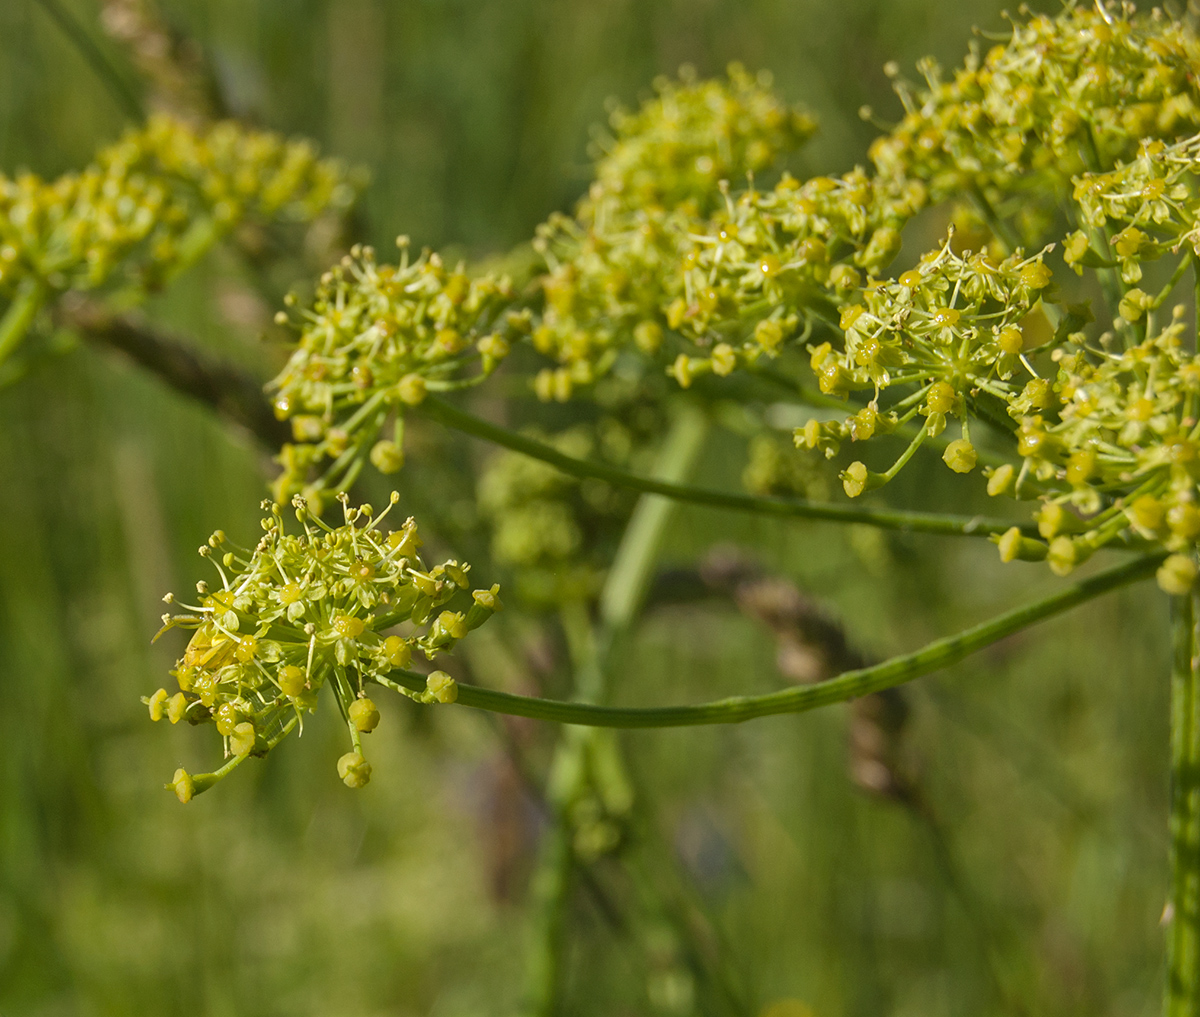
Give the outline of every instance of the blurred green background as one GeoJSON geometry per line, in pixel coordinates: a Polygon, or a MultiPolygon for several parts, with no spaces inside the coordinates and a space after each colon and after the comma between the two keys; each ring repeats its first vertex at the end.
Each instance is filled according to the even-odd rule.
{"type": "MultiPolygon", "coordinates": [[[[138,698],[161,685],[180,645],[150,645],[166,589],[183,590],[203,574],[194,550],[216,526],[248,541],[271,465],[253,443],[104,351],[54,340],[0,391],[0,1015],[498,1015],[518,1012],[531,919],[527,883],[543,820],[505,753],[515,740],[543,770],[556,732],[389,700],[373,744],[374,782],[351,794],[333,772],[343,735],[331,709],[274,754],[184,809],[161,786],[178,764],[204,770],[218,751],[211,732],[150,727],[138,698]]],[[[565,1014],[769,1013],[773,1017],[958,1017],[965,1014],[1148,1015],[1159,1007],[1166,844],[1166,599],[1146,586],[1077,611],[911,688],[904,751],[923,788],[920,809],[864,794],[847,775],[847,709],[724,729],[622,735],[637,793],[636,830],[617,862],[597,868],[615,916],[582,888],[570,900],[565,1014]],[[712,985],[738,985],[733,1006],[712,985]]],[[[899,111],[881,67],[932,53],[950,65],[962,59],[973,24],[1003,34],[998,1],[895,0],[169,0],[164,15],[205,47],[232,110],[246,120],[316,141],[373,172],[354,236],[387,250],[394,235],[475,257],[509,249],[587,186],[589,133],[611,95],[631,104],[685,61],[708,75],[734,59],[773,71],[779,92],[814,109],[824,126],[799,168],[839,172],[861,161],[875,129],[857,117],[866,103],[885,121],[899,111]]],[[[990,545],[750,520],[687,507],[672,526],[663,564],[688,567],[716,544],[732,542],[816,596],[869,655],[905,650],[1055,586],[1038,566],[1000,566],[990,545]]],[[[54,175],[81,164],[125,127],[120,108],[34,0],[0,2],[0,169],[54,175]]],[[[675,702],[778,687],[774,641],[763,627],[719,602],[653,609],[620,659],[616,697],[630,703],[675,702]]],[[[257,341],[275,308],[220,251],[150,309],[152,315],[267,376],[280,355],[257,341]]],[[[406,502],[441,539],[434,550],[466,555],[487,578],[486,544],[470,536],[472,474],[486,450],[429,437],[452,472],[415,464],[401,476],[406,502]]],[[[503,615],[470,664],[535,689],[529,670],[562,671],[557,629],[503,615]]],[[[978,495],[931,458],[907,475],[898,497],[922,508],[978,495]]],[[[745,453],[741,441],[724,434],[709,442],[699,472],[709,483],[737,484],[745,453]]],[[[67,4],[132,81],[123,52],[101,34],[95,2],[67,4]]]]}

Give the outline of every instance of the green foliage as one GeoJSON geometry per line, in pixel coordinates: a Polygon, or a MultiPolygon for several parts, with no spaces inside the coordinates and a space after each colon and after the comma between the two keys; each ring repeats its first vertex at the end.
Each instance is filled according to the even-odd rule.
{"type": "MultiPolygon", "coordinates": [[[[1025,816],[1061,830],[1025,786],[999,817],[996,764],[960,765],[970,754],[948,718],[960,690],[912,692],[928,776],[910,751],[911,712],[893,686],[1153,571],[1176,599],[1174,919],[1169,909],[1169,1013],[1192,1017],[1194,924],[1185,908],[1196,797],[1187,760],[1196,632],[1183,609],[1197,582],[1200,366],[1179,284],[1197,266],[1195,38],[1169,15],[1102,6],[1020,16],[1003,41],[946,80],[932,59],[920,64],[928,88],[897,82],[903,118],[868,150],[872,166],[816,176],[801,148],[816,122],[735,63],[716,81],[683,69],[637,108],[617,107],[593,146],[594,180],[571,215],[554,213],[513,256],[481,262],[444,243],[389,265],[358,245],[274,318],[293,338],[267,394],[291,441],[259,428],[281,465],[260,544],[243,550],[218,530],[201,550],[221,576],[163,627],[194,630],[172,672],[179,689],[144,698],[151,719],[213,724],[224,741],[225,764],[212,773],[181,765],[169,786],[184,803],[303,724],[323,739],[317,696],[339,710],[337,778],[358,789],[386,770],[367,796],[323,797],[336,768],[273,755],[181,822],[236,816],[207,850],[219,863],[180,863],[175,895],[225,894],[237,916],[256,914],[264,870],[286,873],[287,893],[334,884],[294,875],[286,858],[301,829],[255,827],[324,801],[374,816],[366,856],[438,877],[428,898],[392,877],[334,891],[300,949],[277,945],[293,972],[256,961],[227,936],[229,972],[253,965],[261,1011],[319,1006],[302,986],[322,985],[330,1012],[404,998],[421,1012],[515,1010],[512,945],[486,956],[478,871],[453,816],[455,773],[493,742],[458,711],[417,711],[401,737],[373,683],[423,703],[452,702],[542,719],[624,726],[729,722],[859,697],[850,719],[851,777],[875,803],[842,801],[827,774],[843,752],[834,724],[704,741],[620,740],[573,727],[553,746],[516,725],[502,729],[510,764],[539,796],[549,825],[532,885],[526,1012],[615,1011],[796,1014],[831,1013],[986,1012],[1037,1005],[1049,1012],[1097,1012],[1147,994],[1140,973],[1153,966],[1158,843],[1117,850],[1094,827],[1133,758],[1143,787],[1161,784],[1161,695],[1128,702],[1119,662],[1153,659],[1158,629],[1115,623],[1156,606],[1126,599],[1106,617],[1116,637],[1075,629],[1070,650],[1049,645],[1002,710],[1059,742],[1045,753],[1011,730],[1001,739],[1032,785],[1053,784],[1096,871],[1076,867],[1072,851],[1028,867],[1036,893],[1011,871],[1025,816]],[[843,603],[852,638],[898,651],[1001,605],[1026,573],[941,594],[939,572],[985,573],[977,549],[946,552],[856,526],[844,539],[794,525],[803,516],[994,538],[1003,561],[1043,561],[1063,576],[1106,548],[1136,557],[920,650],[869,667],[784,575],[800,572],[843,603]],[[413,518],[389,534],[365,499],[379,501],[379,474],[399,475],[398,494],[445,565],[425,567],[413,518]],[[1040,967],[1057,936],[1086,945],[1087,988],[1073,997],[1040,967]],[[733,870],[741,861],[797,908],[743,914],[733,870]],[[1083,738],[1083,706],[1106,698],[1141,739],[1083,738]],[[640,491],[792,518],[789,530],[672,507],[640,491]],[[392,938],[395,922],[375,914],[394,893],[430,924],[420,949],[392,938]],[[741,854],[728,871],[688,838],[710,810],[741,854]],[[464,556],[507,589],[508,613],[442,657],[499,607],[497,585],[469,596],[464,556]],[[716,554],[692,567],[709,546],[732,539],[759,545],[770,575],[716,554]],[[1057,750],[1081,771],[1103,775],[1102,805],[1082,807],[1057,750]],[[1142,860],[1113,904],[1095,857],[1142,860]],[[985,492],[1035,503],[1000,521],[977,515],[985,492]],[[1096,674],[1049,704],[1045,673],[1096,674]],[[484,461],[443,424],[508,447],[484,461]],[[446,838],[400,854],[399,842],[433,823],[446,838]],[[955,509],[960,515],[897,511],[880,497],[955,509]],[[788,680],[837,679],[782,691],[760,676],[776,668],[788,680]],[[238,863],[271,839],[269,864],[238,863]],[[477,417],[440,400],[461,391],[477,417]],[[655,576],[659,556],[689,564],[655,576]],[[446,984],[478,996],[436,998],[446,984]],[[322,521],[336,499],[345,522],[322,521]]],[[[235,308],[264,331],[298,237],[256,227],[347,214],[361,178],[313,149],[234,124],[188,126],[228,107],[207,64],[139,0],[111,0],[107,17],[148,79],[151,104],[184,119],[154,118],[75,177],[5,180],[2,357],[30,334],[35,355],[71,348],[47,329],[52,317],[94,339],[60,295],[90,290],[110,315],[140,303],[261,365],[271,356],[238,349],[235,308]]],[[[233,472],[190,447],[162,452],[164,476],[216,478],[172,500],[167,518],[185,533],[249,527],[223,489],[233,472]]],[[[342,137],[369,137],[371,34],[366,0],[321,23],[340,59],[334,86],[362,83],[342,137]]],[[[11,511],[27,541],[0,540],[13,560],[38,562],[37,515],[11,511]]],[[[156,505],[143,482],[122,510],[133,547],[156,505]]],[[[67,383],[69,362],[34,363],[30,401],[67,383]]],[[[221,411],[220,396],[142,358],[141,363],[221,411]]],[[[975,671],[1007,671],[1004,642],[975,671]]],[[[57,691],[45,732],[68,725],[57,691]]],[[[1157,820],[1154,794],[1124,809],[1157,820]]],[[[56,535],[54,556],[86,560],[56,535]]]]}

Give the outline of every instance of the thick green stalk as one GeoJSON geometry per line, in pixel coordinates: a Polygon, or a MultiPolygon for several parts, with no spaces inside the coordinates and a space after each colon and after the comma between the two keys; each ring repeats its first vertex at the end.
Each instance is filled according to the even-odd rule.
{"type": "MultiPolygon", "coordinates": [[[[602,625],[610,631],[619,632],[632,624],[643,602],[652,576],[658,549],[674,506],[670,498],[648,494],[640,499],[626,528],[600,597],[599,609],[602,625]]],[[[662,448],[654,479],[667,484],[677,484],[690,474],[707,433],[708,423],[703,414],[693,407],[685,406],[673,423],[662,448]]]]}
{"type": "Polygon", "coordinates": [[[35,317],[45,301],[47,289],[40,279],[31,276],[22,280],[12,301],[0,321],[0,364],[4,363],[15,350],[32,324],[35,317]]]}
{"type": "Polygon", "coordinates": [[[565,942],[564,929],[574,870],[570,825],[557,813],[544,836],[539,851],[537,865],[531,881],[530,894],[536,925],[526,957],[526,977],[527,981],[525,1013],[533,1017],[549,1017],[559,1011],[563,979],[562,953],[565,942]]]}
{"type": "MultiPolygon", "coordinates": [[[[985,537],[1002,534],[1014,525],[1013,521],[979,516],[953,515],[883,508],[873,509],[852,505],[818,503],[795,498],[759,497],[711,490],[675,482],[637,476],[606,464],[573,458],[541,442],[479,419],[443,401],[428,396],[420,408],[429,417],[445,425],[548,463],[568,475],[599,479],[625,488],[707,506],[777,516],[869,525],[881,528],[953,536],[985,537]]],[[[1036,537],[1038,532],[1033,524],[1017,524],[1024,534],[1036,537]]]]}
{"type": "MultiPolygon", "coordinates": [[[[551,767],[546,795],[553,811],[553,821],[542,846],[531,889],[537,924],[528,961],[526,1011],[532,1017],[548,1017],[561,1012],[563,978],[562,961],[567,905],[574,879],[572,807],[598,777],[591,763],[601,748],[593,744],[601,732],[569,728],[560,739],[551,767]]],[[[599,599],[600,626],[592,625],[587,606],[577,602],[563,605],[562,620],[570,651],[578,706],[601,701],[606,692],[609,652],[614,640],[631,625],[643,601],[658,552],[674,503],[660,496],[643,495],[629,520],[599,599]]],[[[653,470],[656,478],[669,482],[682,480],[691,472],[709,426],[704,414],[686,405],[673,421],[653,470]]],[[[620,766],[614,745],[608,755],[620,766]]]]}
{"type": "MultiPolygon", "coordinates": [[[[912,653],[896,656],[880,664],[848,672],[827,681],[755,696],[739,696],[702,704],[643,708],[617,707],[568,702],[514,695],[464,684],[458,686],[458,703],[486,710],[568,724],[623,728],[650,728],[739,723],[764,716],[799,713],[887,689],[954,664],[973,653],[1023,629],[1111,591],[1151,576],[1164,557],[1160,554],[1141,557],[1079,581],[1046,598],[1005,613],[955,635],[937,640],[912,653]]],[[[422,692],[425,688],[425,676],[393,669],[395,681],[406,688],[422,692]]]]}
{"type": "Polygon", "coordinates": [[[1164,1017],[1200,1017],[1200,659],[1197,655],[1196,613],[1193,595],[1174,599],[1174,661],[1171,686],[1171,744],[1172,754],[1170,831],[1171,883],[1167,928],[1167,984],[1164,1005],[1164,1017]]]}

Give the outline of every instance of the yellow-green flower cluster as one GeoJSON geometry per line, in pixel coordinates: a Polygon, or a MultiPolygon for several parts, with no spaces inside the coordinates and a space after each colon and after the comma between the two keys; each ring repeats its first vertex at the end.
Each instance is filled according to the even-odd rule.
{"type": "Polygon", "coordinates": [[[789,107],[771,90],[772,78],[766,71],[753,77],[736,62],[727,68],[728,79],[697,81],[691,69],[683,68],[678,83],[662,76],[653,83],[656,95],[633,112],[620,107],[609,117],[614,137],[600,144],[595,180],[576,212],[579,222],[605,236],[612,231],[611,217],[657,208],[682,210],[693,217],[708,215],[721,203],[718,185],[722,180],[739,182],[752,174],[772,169],[780,157],[798,148],[817,129],[814,119],[803,111],[789,107]]]}
{"type": "Polygon", "coordinates": [[[1145,139],[1175,139],[1200,127],[1200,99],[1196,87],[1197,42],[1184,25],[1156,8],[1149,14],[1136,14],[1130,5],[1099,3],[1069,7],[1055,16],[1038,15],[1013,23],[1011,39],[981,55],[974,49],[962,68],[947,79],[933,60],[921,65],[928,87],[920,90],[902,83],[898,90],[907,110],[901,124],[873,144],[870,155],[882,176],[926,180],[934,201],[972,192],[1056,196],[1067,189],[1071,177],[1085,170],[1100,171],[1134,155],[1145,139]]]}
{"type": "Polygon", "coordinates": [[[991,472],[989,493],[1013,493],[1029,473],[1052,488],[1038,514],[1039,531],[1048,544],[1012,535],[1001,541],[1002,557],[1048,557],[1051,567],[1063,574],[1127,530],[1176,552],[1191,551],[1200,535],[1200,425],[1200,357],[1184,348],[1183,309],[1178,307],[1174,322],[1153,336],[1125,350],[1098,353],[1081,346],[1066,346],[1054,352],[1059,372],[1041,412],[1022,416],[1017,437],[1022,466],[1019,474],[1007,466],[991,472]]]}
{"type": "Polygon", "coordinates": [[[1078,207],[1082,224],[1094,232],[1105,231],[1109,252],[1095,251],[1090,237],[1081,229],[1067,238],[1064,245],[1064,258],[1080,274],[1083,267],[1117,263],[1124,283],[1137,283],[1142,277],[1141,265],[1185,244],[1200,254],[1200,213],[1195,196],[1197,176],[1200,171],[1200,136],[1193,136],[1169,146],[1157,139],[1143,142],[1135,158],[1106,173],[1085,173],[1075,178],[1073,197],[1078,207]]]}
{"type": "Polygon", "coordinates": [[[775,357],[803,321],[806,336],[813,317],[836,320],[840,302],[888,265],[900,248],[900,228],[924,203],[924,186],[913,181],[890,193],[858,169],[839,178],[817,176],[801,184],[787,174],[772,191],[749,190],[726,201],[725,208],[708,222],[688,232],[674,276],[666,280],[667,302],[661,309],[668,327],[700,348],[700,353],[678,353],[671,367],[671,374],[685,389],[698,374],[728,375],[741,363],[753,364],[762,356],[775,357]]]}
{"type": "MultiPolygon", "coordinates": [[[[833,456],[841,442],[901,431],[911,442],[890,469],[877,473],[854,461],[840,475],[850,497],[885,484],[954,417],[962,432],[944,445],[943,459],[954,472],[971,473],[979,462],[970,424],[981,417],[1015,431],[1013,463],[989,473],[989,491],[1044,497],[1044,511],[1075,531],[1052,547],[1015,531],[1000,548],[1004,557],[1048,557],[1060,571],[1101,543],[1153,531],[1131,522],[1123,507],[1147,469],[1179,444],[1148,424],[1130,446],[1083,433],[1072,377],[1088,368],[1107,380],[1114,419],[1143,410],[1146,383],[1160,400],[1186,383],[1174,325],[1156,335],[1153,318],[1183,270],[1156,296],[1136,288],[1145,261],[1200,241],[1195,184],[1200,118],[1194,79],[1200,50],[1177,20],[1103,4],[1014,21],[1010,41],[971,57],[951,81],[926,62],[927,90],[899,87],[907,115],[870,150],[876,169],[761,185],[752,178],[805,139],[812,124],[736,66],[722,82],[658,82],[656,96],[635,113],[617,112],[591,188],[572,216],[551,217],[534,242],[546,265],[538,297],[520,300],[502,280],[446,272],[432,255],[393,270],[361,256],[329,276],[303,327],[301,346],[276,388],[280,415],[293,417],[298,444],[285,448],[278,498],[304,487],[315,462],[334,461],[316,487],[345,489],[368,454],[384,470],[400,465],[399,441],[374,441],[393,408],[420,401],[426,391],[470,384],[461,371],[480,357],[484,376],[514,342],[526,340],[552,363],[533,378],[539,398],[562,401],[603,378],[663,371],[685,389],[704,373],[723,377],[803,344],[824,397],[861,395],[843,420],[811,421],[794,435],[797,446],[833,456]],[[1128,353],[1089,348],[1085,309],[1048,307],[1056,298],[1046,248],[1029,256],[1016,242],[1044,227],[1062,202],[1074,228],[1062,246],[1069,267],[1097,268],[1128,353]],[[943,244],[893,279],[883,279],[906,223],[929,204],[947,199],[971,204],[970,240],[943,244]],[[1126,362],[1150,343],[1155,381],[1134,383],[1126,362]],[[1075,482],[1091,458],[1117,465],[1075,482]]],[[[579,560],[588,536],[572,492],[494,482],[484,486],[485,513],[495,520],[498,557],[528,567],[579,560]]],[[[1186,421],[1195,410],[1174,404],[1146,419],[1186,421]]],[[[1154,538],[1177,550],[1183,538],[1166,522],[1154,538]]],[[[1086,419],[1119,437],[1130,429],[1086,419]]]]}
{"type": "MultiPolygon", "coordinates": [[[[390,533],[380,527],[398,497],[393,494],[390,506],[375,516],[370,505],[352,509],[343,497],[344,524],[332,528],[310,513],[301,498],[295,504],[300,533],[286,532],[278,505],[261,521],[265,533],[253,551],[239,549],[219,530],[200,551],[217,566],[220,588],[198,583],[199,603],[182,606],[188,613],[164,616],[164,631],[177,626],[195,630],[173,673],[179,688],[173,695],[161,688],[146,700],[152,720],[214,722],[224,741],[227,763],[214,773],[192,774],[179,770],[170,786],[183,802],[217,782],[250,755],[264,756],[312,709],[321,686],[331,685],[346,719],[354,748],[339,763],[339,775],[351,786],[365,785],[371,770],[362,755],[361,736],[375,728],[380,717],[366,694],[367,682],[389,683],[386,675],[394,668],[405,668],[417,651],[431,661],[499,610],[498,587],[473,591],[466,611],[442,609],[469,586],[469,566],[451,560],[429,568],[420,557],[421,540],[412,518],[390,533]]],[[[424,702],[449,702],[455,698],[455,684],[442,672],[433,672],[425,693],[412,697],[424,702]]]]}
{"type": "Polygon", "coordinates": [[[634,113],[619,111],[612,116],[615,135],[598,164],[596,181],[574,219],[556,215],[541,229],[538,244],[550,269],[542,280],[543,307],[522,307],[508,278],[448,270],[435,253],[410,261],[406,250],[398,266],[379,265],[370,249],[359,250],[323,278],[312,306],[301,313],[299,343],[285,369],[270,386],[279,417],[292,420],[297,443],[284,447],[275,495],[280,503],[299,490],[315,502],[322,492],[347,488],[367,458],[386,473],[403,463],[401,435],[377,440],[389,417],[401,421],[400,408],[420,403],[426,393],[462,386],[464,370],[478,361],[481,369],[471,381],[485,377],[522,339],[561,364],[538,374],[535,387],[541,398],[567,400],[576,386],[589,384],[608,371],[620,349],[632,342],[646,355],[658,351],[671,300],[685,291],[682,259],[692,231],[706,229],[701,214],[724,202],[717,182],[768,168],[812,133],[812,121],[771,94],[768,79],[753,79],[735,64],[726,82],[658,81],[656,97],[634,113]]]}
{"type": "Polygon", "coordinates": [[[318,159],[312,145],[224,122],[201,132],[178,121],[160,117],[101,152],[89,168],[47,182],[32,174],[0,178],[0,293],[12,293],[18,283],[31,278],[50,291],[101,287],[121,268],[127,281],[143,288],[159,285],[247,216],[296,221],[310,220],[325,210],[343,211],[355,200],[358,183],[340,162],[318,159]]]}
{"type": "Polygon", "coordinates": [[[543,317],[532,337],[537,349],[561,365],[540,374],[536,388],[540,397],[567,400],[575,386],[589,384],[611,366],[619,350],[633,343],[646,355],[658,353],[668,305],[679,296],[692,234],[707,231],[708,216],[725,205],[724,183],[740,184],[755,173],[769,169],[808,138],[815,128],[810,116],[788,107],[770,91],[770,76],[751,77],[738,65],[730,66],[728,81],[695,81],[686,73],[680,82],[656,81],[657,96],[632,113],[620,109],[611,117],[615,136],[597,163],[595,181],[573,217],[556,216],[540,229],[537,243],[549,267],[543,285],[546,299],[543,317]]]}
{"type": "MultiPolygon", "coordinates": [[[[399,430],[403,408],[421,403],[429,389],[443,387],[470,365],[479,362],[482,379],[506,356],[513,341],[529,330],[528,315],[505,311],[514,299],[510,280],[491,275],[469,278],[462,266],[450,271],[437,254],[425,252],[410,262],[406,245],[399,265],[378,265],[372,248],[357,248],[322,278],[311,307],[300,312],[300,339],[285,368],[269,386],[279,418],[290,419],[297,444],[284,446],[280,459],[284,469],[276,484],[275,499],[281,503],[301,489],[311,498],[320,498],[320,491],[346,489],[367,457],[384,473],[395,472],[403,463],[402,435],[376,441],[387,419],[393,416],[399,430]],[[329,464],[320,480],[309,484],[310,467],[329,464]]],[[[283,311],[278,320],[290,320],[283,311]]]]}
{"type": "MultiPolygon", "coordinates": [[[[841,439],[864,440],[924,416],[914,444],[941,433],[951,415],[963,421],[964,435],[947,449],[946,463],[957,472],[971,472],[977,459],[967,431],[972,406],[980,399],[1000,400],[1000,405],[1040,407],[1049,399],[1049,383],[1038,377],[1025,355],[1026,338],[1022,323],[1050,286],[1052,275],[1041,253],[1027,259],[1019,253],[995,264],[985,253],[955,253],[948,240],[940,250],[926,255],[916,267],[887,282],[872,281],[841,309],[839,324],[844,339],[837,349],[829,340],[811,348],[810,363],[823,394],[842,396],[863,388],[873,393],[869,403],[846,421],[810,422],[795,432],[796,446],[835,453],[841,439]],[[880,405],[880,394],[898,384],[904,394],[890,406],[880,405]]],[[[872,474],[860,463],[853,463],[843,476],[845,490],[852,498],[891,479],[895,472],[872,474]]]]}

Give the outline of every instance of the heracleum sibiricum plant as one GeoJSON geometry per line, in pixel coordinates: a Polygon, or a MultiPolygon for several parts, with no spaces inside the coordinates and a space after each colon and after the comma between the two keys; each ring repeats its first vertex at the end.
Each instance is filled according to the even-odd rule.
{"type": "MultiPolygon", "coordinates": [[[[546,885],[577,855],[605,853],[618,841],[629,794],[615,745],[587,729],[729,723],[809,709],[881,691],[950,664],[1042,619],[1150,576],[1173,598],[1171,865],[1165,1013],[1200,1017],[1200,660],[1195,611],[1200,533],[1200,379],[1195,302],[1200,290],[1200,39],[1167,12],[1099,2],[1013,20],[1007,40],[971,53],[953,73],[924,61],[919,85],[893,75],[905,114],[869,148],[870,167],[802,180],[778,168],[816,130],[812,118],[772,94],[770,78],[732,65],[725,80],[661,79],[638,111],[618,109],[596,147],[595,179],[572,215],[553,215],[509,274],[402,248],[394,265],[359,246],[321,277],[310,300],[289,298],[275,320],[297,334],[286,365],[266,390],[277,417],[291,427],[258,544],[244,549],[219,531],[200,550],[217,572],[164,618],[164,628],[194,629],[167,688],[145,698],[151,719],[216,725],[226,761],[210,774],[179,770],[169,786],[184,803],[297,728],[328,685],[347,724],[349,747],[336,766],[345,784],[361,788],[371,776],[362,740],[380,722],[369,687],[573,725],[556,754],[550,801],[556,811],[546,885]],[[671,500],[800,519],[819,519],[995,541],[1001,561],[1042,561],[1064,578],[1100,551],[1114,560],[1044,598],[911,653],[809,685],[704,704],[633,709],[603,704],[613,641],[635,621],[671,500]],[[494,561],[515,574],[516,607],[560,610],[578,679],[571,703],[499,693],[413,666],[418,655],[430,664],[500,608],[499,588],[454,560],[428,567],[415,524],[351,502],[364,468],[396,475],[405,465],[405,421],[414,415],[505,447],[479,479],[479,513],[492,530],[494,561]],[[998,501],[997,518],[893,507],[870,498],[925,448],[998,501]],[[493,382],[588,408],[579,421],[555,431],[517,432],[472,415],[442,396],[493,382]],[[754,450],[748,495],[687,482],[710,418],[733,403],[754,450]],[[894,270],[906,224],[936,206],[951,225],[937,245],[894,270]],[[766,395],[808,410],[785,455],[755,409],[766,395]],[[903,449],[881,469],[856,452],[886,438],[903,449]]],[[[0,179],[0,358],[11,353],[43,307],[67,290],[106,288],[117,307],[169,280],[248,216],[303,219],[350,204],[356,178],[306,147],[225,124],[201,130],[160,118],[100,155],[94,168],[53,182],[0,179]]],[[[531,960],[530,1013],[554,1011],[558,926],[548,918],[544,949],[531,960]]]]}

